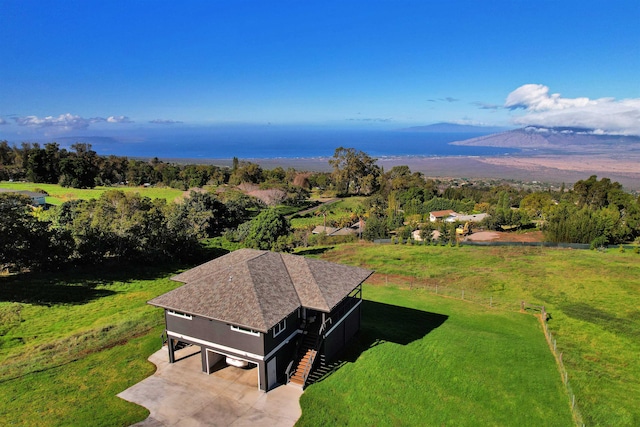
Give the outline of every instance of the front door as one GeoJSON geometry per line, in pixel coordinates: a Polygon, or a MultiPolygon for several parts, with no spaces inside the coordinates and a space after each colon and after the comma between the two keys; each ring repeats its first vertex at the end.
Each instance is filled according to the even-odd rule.
{"type": "Polygon", "coordinates": [[[276,385],[277,381],[277,371],[276,367],[277,365],[276,361],[276,356],[267,363],[267,383],[268,385],[267,390],[271,389],[276,385]]]}

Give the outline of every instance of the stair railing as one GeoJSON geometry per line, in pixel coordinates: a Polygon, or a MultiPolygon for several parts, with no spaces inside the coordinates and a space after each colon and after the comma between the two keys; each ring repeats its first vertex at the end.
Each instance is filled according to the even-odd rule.
{"type": "Polygon", "coordinates": [[[302,326],[303,330],[301,335],[298,339],[294,353],[293,359],[290,362],[285,372],[286,374],[286,384],[290,383],[290,379],[294,372],[292,371],[293,365],[298,357],[299,352],[303,342],[304,342],[304,335],[308,332],[308,328],[310,324],[305,321],[302,326]]]}
{"type": "Polygon", "coordinates": [[[320,347],[324,339],[323,335],[326,329],[327,325],[331,323],[331,318],[328,318],[321,326],[316,338],[316,342],[313,349],[314,350],[310,356],[309,360],[302,375],[303,379],[303,387],[306,382],[308,378],[315,363],[316,357],[319,352],[320,347]]]}

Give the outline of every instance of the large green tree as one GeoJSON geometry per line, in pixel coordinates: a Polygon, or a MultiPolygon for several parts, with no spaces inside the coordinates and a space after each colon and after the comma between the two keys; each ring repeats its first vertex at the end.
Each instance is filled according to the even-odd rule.
{"type": "Polygon", "coordinates": [[[49,222],[38,220],[33,213],[29,198],[14,194],[0,193],[0,270],[9,269],[19,270],[25,268],[32,269],[55,268],[67,261],[72,249],[72,242],[69,234],[63,231],[51,229],[49,222]]]}
{"type": "Polygon", "coordinates": [[[95,187],[98,174],[98,157],[96,152],[92,150],[91,144],[77,143],[70,147],[75,151],[60,161],[61,178],[60,183],[63,186],[78,188],[91,188],[95,187]]]}
{"type": "Polygon", "coordinates": [[[329,164],[333,167],[332,178],[340,194],[362,194],[367,195],[377,190],[378,186],[378,178],[381,172],[376,163],[376,159],[372,158],[365,152],[350,148],[340,147],[335,150],[333,158],[329,160],[329,164]]]}
{"type": "Polygon", "coordinates": [[[248,234],[244,242],[247,247],[258,249],[269,250],[276,248],[276,243],[279,238],[286,236],[291,232],[291,227],[289,222],[284,216],[280,214],[274,209],[268,209],[263,211],[251,221],[248,234]]]}

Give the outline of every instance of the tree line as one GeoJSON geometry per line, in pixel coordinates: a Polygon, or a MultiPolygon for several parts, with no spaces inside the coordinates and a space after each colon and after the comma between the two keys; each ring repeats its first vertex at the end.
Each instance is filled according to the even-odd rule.
{"type": "Polygon", "coordinates": [[[203,256],[202,239],[218,236],[233,229],[245,227],[246,231],[240,240],[245,246],[260,249],[290,249],[291,242],[287,237],[291,229],[288,220],[273,208],[263,209],[255,218],[255,204],[248,198],[235,194],[224,202],[210,192],[191,191],[181,202],[167,202],[163,199],[154,199],[119,190],[108,190],[96,199],[70,201],[47,210],[30,207],[30,198],[14,193],[0,193],[0,271],[8,269],[12,271],[57,269],[72,265],[97,265],[110,260],[121,263],[144,262],[195,262],[203,256]]]}
{"type": "Polygon", "coordinates": [[[285,251],[312,241],[309,230],[293,230],[289,221],[272,206],[280,204],[299,205],[308,199],[310,187],[334,196],[365,195],[361,205],[355,207],[346,220],[326,221],[326,208],[323,224],[342,226],[358,221],[367,224],[360,237],[369,240],[388,237],[392,231],[402,240],[410,240],[416,229],[429,242],[434,228],[440,231],[440,242],[455,242],[455,224],[431,224],[428,212],[450,209],[463,214],[489,213],[480,226],[494,230],[512,230],[525,227],[537,227],[543,230],[547,241],[559,242],[590,243],[595,246],[632,241],[640,237],[640,199],[624,191],[619,183],[593,176],[578,182],[571,188],[532,190],[504,183],[464,180],[451,181],[430,179],[406,166],[396,166],[386,171],[377,165],[376,160],[362,151],[339,147],[330,161],[332,173],[303,173],[290,169],[263,170],[259,165],[235,159],[231,168],[202,165],[176,165],[153,159],[147,162],[112,156],[97,156],[89,144],[75,144],[70,153],[51,142],[42,148],[36,144],[23,144],[21,148],[11,147],[0,142],[0,172],[12,176],[21,173],[37,182],[57,182],[64,185],[85,186],[124,181],[169,183],[180,187],[212,185],[225,191],[193,191],[181,202],[166,202],[116,190],[106,191],[99,199],[71,201],[45,211],[29,207],[29,200],[16,195],[0,194],[0,269],[41,269],[73,264],[94,264],[109,260],[154,262],[174,259],[191,260],[198,258],[202,239],[218,236],[236,245],[285,251]]]}
{"type": "MultiPolygon", "coordinates": [[[[147,161],[112,155],[106,156],[98,155],[92,148],[91,144],[77,143],[70,146],[70,150],[63,148],[56,142],[47,143],[42,146],[37,143],[23,143],[19,146],[10,146],[7,141],[0,141],[0,180],[25,180],[36,183],[44,183],[59,184],[66,187],[91,188],[98,186],[157,184],[183,190],[190,188],[226,184],[237,185],[242,183],[265,184],[273,186],[288,183],[293,184],[299,174],[292,168],[285,171],[281,166],[270,170],[264,170],[257,164],[234,158],[232,168],[212,165],[192,164],[181,164],[161,161],[157,157],[147,161]]],[[[299,187],[308,187],[314,185],[328,186],[327,174],[305,174],[299,183],[294,183],[299,187]]]]}
{"type": "MultiPolygon", "coordinates": [[[[369,194],[364,204],[368,223],[363,236],[370,240],[389,237],[391,231],[395,231],[400,238],[409,239],[413,230],[421,229],[421,235],[429,239],[435,227],[428,220],[429,211],[450,210],[465,214],[487,213],[488,217],[478,226],[493,230],[513,230],[536,227],[543,230],[546,240],[552,242],[584,243],[596,246],[636,241],[640,238],[640,198],[624,191],[622,185],[607,178],[598,179],[594,176],[576,182],[571,190],[563,185],[557,190],[548,189],[535,191],[506,184],[486,184],[481,181],[466,180],[459,184],[444,183],[425,177],[421,172],[411,172],[408,166],[395,166],[386,172],[376,165],[376,161],[365,153],[352,149],[339,148],[330,162],[334,169],[331,177],[343,194],[369,194]]],[[[455,225],[441,224],[437,226],[444,241],[455,239],[455,225]]]]}

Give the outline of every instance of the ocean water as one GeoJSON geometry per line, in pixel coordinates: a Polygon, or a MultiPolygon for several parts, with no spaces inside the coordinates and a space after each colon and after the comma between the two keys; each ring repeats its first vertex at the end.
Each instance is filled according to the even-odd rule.
{"type": "Polygon", "coordinates": [[[200,130],[186,130],[120,137],[73,137],[76,141],[83,140],[92,144],[94,150],[103,155],[112,154],[133,157],[144,157],[204,159],[223,158],[297,158],[330,157],[338,147],[351,147],[365,152],[374,157],[417,156],[492,156],[513,153],[519,150],[490,147],[469,147],[452,145],[448,143],[486,135],[479,133],[442,133],[380,130],[364,130],[287,129],[262,127],[247,129],[215,129],[204,132],[200,130]]]}

